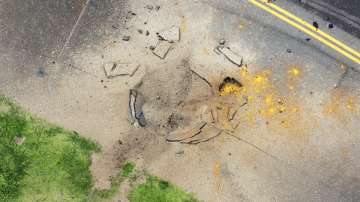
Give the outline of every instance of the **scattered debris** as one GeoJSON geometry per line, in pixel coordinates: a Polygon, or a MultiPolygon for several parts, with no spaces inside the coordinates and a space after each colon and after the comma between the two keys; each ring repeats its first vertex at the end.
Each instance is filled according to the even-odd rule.
{"type": "Polygon", "coordinates": [[[180,41],[180,28],[175,26],[173,26],[171,27],[163,30],[156,33],[161,40],[163,40],[167,41],[171,43],[180,41]]]}
{"type": "Polygon", "coordinates": [[[224,39],[220,39],[219,42],[219,44],[223,46],[224,44],[225,46],[226,40],[224,39]]]}
{"type": "Polygon", "coordinates": [[[140,127],[138,126],[144,127],[146,126],[146,122],[142,109],[142,107],[145,102],[144,98],[143,97],[140,93],[133,89],[131,89],[129,95],[129,110],[131,118],[131,123],[136,127],[140,127]]]}
{"type": "Polygon", "coordinates": [[[154,8],[154,6],[152,5],[146,5],[145,8],[149,10],[153,10],[154,8]]]}
{"type": "Polygon", "coordinates": [[[24,142],[26,138],[25,137],[21,137],[17,136],[14,138],[14,143],[18,145],[22,145],[24,142]]]}
{"type": "Polygon", "coordinates": [[[160,58],[163,59],[165,59],[166,56],[171,49],[172,48],[172,44],[166,41],[159,41],[155,48],[154,47],[153,54],[154,54],[160,58]]]}
{"type": "Polygon", "coordinates": [[[122,40],[125,41],[129,41],[131,37],[127,35],[125,36],[123,36],[122,40]]]}
{"type": "Polygon", "coordinates": [[[119,64],[115,62],[112,62],[104,64],[104,68],[105,76],[110,79],[119,76],[128,76],[132,77],[136,72],[139,69],[140,65],[138,64],[119,64]]]}
{"type": "Polygon", "coordinates": [[[317,29],[319,29],[319,24],[315,21],[313,21],[313,26],[317,29]]]}
{"type": "Polygon", "coordinates": [[[42,78],[46,76],[46,73],[44,68],[43,67],[39,67],[36,73],[37,76],[42,78]]]}
{"type": "Polygon", "coordinates": [[[243,58],[238,55],[232,51],[229,47],[228,47],[219,46],[215,48],[215,52],[221,53],[223,55],[231,62],[239,67],[241,67],[243,63],[243,58]]]}
{"type": "Polygon", "coordinates": [[[112,28],[115,29],[119,29],[117,26],[113,25],[112,24],[112,28]]]}
{"type": "Polygon", "coordinates": [[[177,157],[178,157],[184,154],[185,153],[184,150],[181,150],[175,153],[177,157]]]}
{"type": "Polygon", "coordinates": [[[137,16],[135,15],[137,14],[132,11],[127,12],[133,16],[137,16]]]}

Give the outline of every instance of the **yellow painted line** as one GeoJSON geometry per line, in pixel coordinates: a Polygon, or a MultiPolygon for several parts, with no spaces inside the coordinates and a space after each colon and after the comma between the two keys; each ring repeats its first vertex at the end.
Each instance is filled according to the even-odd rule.
{"type": "Polygon", "coordinates": [[[249,0],[249,2],[250,2],[256,6],[266,11],[282,20],[292,26],[309,35],[326,45],[340,53],[356,63],[360,64],[360,59],[359,59],[356,57],[343,50],[337,46],[324,39],[316,34],[305,28],[296,23],[284,16],[280,14],[266,6],[260,3],[255,0],[249,0]]]}
{"type": "Polygon", "coordinates": [[[313,31],[318,33],[324,37],[325,38],[331,41],[339,46],[344,49],[356,56],[360,58],[360,53],[347,45],[328,34],[324,32],[319,29],[315,28],[315,27],[304,20],[298,17],[286,10],[285,10],[278,6],[272,3],[269,3],[265,0],[259,0],[261,1],[269,6],[285,15],[294,20],[302,24],[313,31]]]}

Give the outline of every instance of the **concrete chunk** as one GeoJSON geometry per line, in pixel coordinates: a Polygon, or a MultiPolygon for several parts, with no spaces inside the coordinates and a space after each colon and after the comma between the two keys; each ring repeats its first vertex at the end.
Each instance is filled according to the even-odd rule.
{"type": "Polygon", "coordinates": [[[167,41],[171,43],[180,41],[180,28],[175,26],[173,26],[169,28],[158,32],[157,34],[160,38],[161,39],[167,41]]]}
{"type": "Polygon", "coordinates": [[[157,45],[153,51],[153,55],[154,54],[160,58],[163,59],[165,59],[166,56],[171,49],[172,48],[172,44],[168,43],[170,42],[164,41],[159,41],[157,45]]]}
{"type": "Polygon", "coordinates": [[[211,124],[208,124],[202,128],[200,133],[197,135],[190,138],[185,139],[179,142],[189,144],[197,144],[203,142],[205,142],[214,138],[218,136],[222,133],[222,130],[221,130],[217,128],[211,124]]]}
{"type": "Polygon", "coordinates": [[[202,128],[206,126],[207,124],[206,122],[202,121],[199,122],[194,124],[190,126],[183,129],[179,129],[169,133],[166,138],[167,141],[172,142],[177,142],[182,141],[186,139],[191,138],[201,133],[202,128]]]}
{"type": "Polygon", "coordinates": [[[140,66],[139,64],[124,64],[113,62],[108,63],[104,64],[104,68],[105,76],[110,79],[119,76],[133,76],[136,72],[140,66]]]}
{"type": "Polygon", "coordinates": [[[218,46],[215,50],[215,52],[220,53],[226,57],[229,61],[236,65],[240,67],[242,66],[243,61],[242,57],[241,57],[234,52],[228,47],[218,46]]]}

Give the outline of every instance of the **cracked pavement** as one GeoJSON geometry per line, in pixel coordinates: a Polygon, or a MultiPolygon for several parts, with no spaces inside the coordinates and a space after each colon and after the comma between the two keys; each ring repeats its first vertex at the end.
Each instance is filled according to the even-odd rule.
{"type": "MultiPolygon", "coordinates": [[[[161,0],[152,1],[98,0],[80,1],[0,0],[0,69],[0,92],[12,98],[29,111],[40,117],[79,133],[100,143],[104,152],[94,155],[92,170],[97,187],[109,186],[108,177],[116,174],[118,168],[125,159],[133,160],[139,166],[192,192],[201,200],[210,201],[360,201],[360,147],[359,126],[360,66],[299,31],[244,0],[171,1],[161,0]],[[184,85],[179,74],[164,70],[181,66],[183,60],[187,61],[190,68],[210,82],[215,90],[227,75],[236,78],[248,89],[246,97],[254,97],[253,105],[248,105],[243,114],[247,114],[233,133],[225,134],[200,144],[190,145],[165,142],[167,138],[156,131],[133,127],[128,121],[128,91],[145,78],[154,86],[144,89],[149,95],[159,93],[160,101],[168,95],[170,103],[182,100],[184,85]],[[152,53],[151,46],[156,46],[158,39],[156,32],[172,26],[179,26],[181,34],[181,40],[173,44],[165,59],[161,59],[152,53]],[[132,77],[106,78],[102,65],[115,61],[130,64],[136,63],[142,65],[132,77]],[[243,58],[243,67],[238,67],[224,57],[215,53],[214,49],[222,39],[226,39],[226,45],[243,58]],[[278,99],[286,104],[288,112],[274,115],[271,111],[272,107],[278,108],[278,99]],[[118,144],[119,140],[127,144],[126,148],[118,144]],[[123,40],[124,36],[130,36],[129,41],[123,40]],[[267,106],[268,95],[274,96],[270,100],[267,106]],[[248,72],[241,72],[246,65],[248,72]]],[[[289,10],[308,22],[317,21],[321,29],[360,51],[360,39],[344,31],[334,23],[335,28],[329,30],[326,19],[290,1],[277,0],[276,4],[289,10]]],[[[149,110],[162,124],[169,112],[152,110],[151,105],[149,110]]],[[[204,87],[195,85],[193,94],[186,96],[195,97],[205,94],[204,87]]],[[[119,195],[114,200],[120,199],[125,200],[125,196],[119,195]]]]}

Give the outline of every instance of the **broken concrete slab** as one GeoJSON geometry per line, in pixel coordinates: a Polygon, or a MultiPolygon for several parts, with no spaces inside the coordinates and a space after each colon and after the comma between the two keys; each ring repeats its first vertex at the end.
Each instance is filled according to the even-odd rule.
{"type": "Polygon", "coordinates": [[[124,63],[110,62],[103,65],[105,76],[110,79],[111,79],[115,77],[122,76],[128,76],[132,77],[136,72],[139,69],[140,65],[138,64],[130,64],[124,63]]]}
{"type": "Polygon", "coordinates": [[[218,129],[218,128],[211,124],[207,124],[202,128],[200,133],[190,138],[185,139],[181,141],[180,142],[180,143],[189,144],[199,144],[199,143],[208,141],[218,136],[222,133],[222,130],[218,129]]]}
{"type": "Polygon", "coordinates": [[[162,41],[160,40],[152,52],[154,52],[152,53],[162,59],[165,59],[166,56],[171,49],[172,48],[172,44],[166,41],[162,41]]]}
{"type": "Polygon", "coordinates": [[[215,48],[215,52],[219,54],[219,53],[223,55],[232,63],[238,66],[239,67],[241,67],[243,63],[243,58],[234,52],[228,47],[220,46],[219,46],[215,48]]]}
{"type": "Polygon", "coordinates": [[[179,142],[184,140],[195,136],[201,133],[202,128],[204,128],[207,124],[206,122],[202,121],[200,121],[188,127],[181,129],[179,129],[169,133],[166,138],[167,141],[172,142],[179,142]]]}
{"type": "Polygon", "coordinates": [[[146,125],[146,121],[143,113],[142,106],[144,105],[145,101],[143,97],[140,93],[135,90],[131,89],[129,95],[129,110],[131,122],[135,127],[145,127],[146,125]]]}
{"type": "Polygon", "coordinates": [[[165,29],[161,31],[157,32],[158,37],[162,40],[168,41],[168,42],[172,43],[180,41],[180,28],[175,26],[172,26],[172,27],[165,29]]]}

